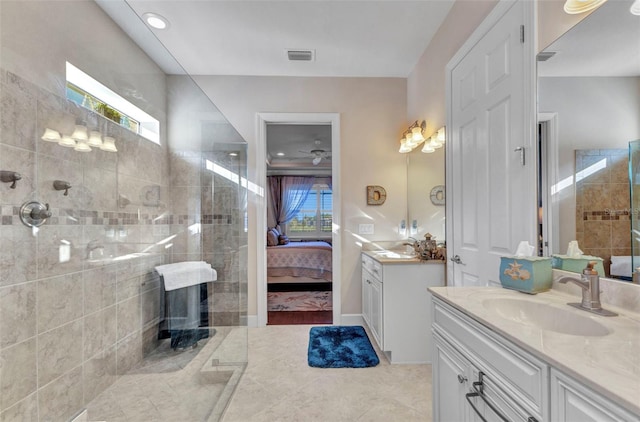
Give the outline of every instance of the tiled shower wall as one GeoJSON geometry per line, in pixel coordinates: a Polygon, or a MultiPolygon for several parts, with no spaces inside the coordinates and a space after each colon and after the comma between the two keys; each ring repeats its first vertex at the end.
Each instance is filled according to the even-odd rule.
{"type": "Polygon", "coordinates": [[[0,184],[0,200],[2,216],[0,262],[0,420],[66,420],[140,360],[156,344],[159,303],[159,281],[151,269],[166,260],[166,250],[155,243],[169,236],[171,219],[168,195],[168,163],[166,150],[64,99],[31,84],[18,76],[3,70],[0,74],[1,115],[0,168],[19,172],[23,176],[14,190],[7,184],[0,184]],[[39,140],[46,126],[69,134],[77,118],[86,121],[89,127],[99,127],[117,138],[117,154],[94,149],[86,154],[39,140]],[[34,230],[23,225],[18,214],[21,205],[32,199],[49,204],[53,215],[43,226],[34,230]],[[154,207],[120,206],[118,199],[123,195],[137,203],[148,188],[159,190],[161,203],[154,207]],[[65,180],[72,184],[68,197],[53,189],[53,180],[65,180]],[[125,257],[119,261],[111,261],[108,257],[125,257]]]}
{"type": "Polygon", "coordinates": [[[171,261],[176,262],[195,260],[204,260],[217,270],[217,281],[209,284],[209,296],[210,324],[214,326],[238,326],[246,323],[242,318],[247,311],[246,296],[247,278],[246,267],[246,243],[247,236],[244,230],[244,210],[246,198],[238,184],[207,169],[207,161],[220,166],[234,175],[241,177],[245,167],[243,148],[232,150],[236,155],[230,156],[228,151],[209,152],[177,151],[170,152],[171,178],[171,196],[174,202],[175,213],[171,232],[177,235],[173,242],[171,261]]]}
{"type": "Polygon", "coordinates": [[[630,189],[628,166],[628,151],[623,149],[600,149],[598,150],[576,150],[576,176],[582,172],[587,175],[576,183],[576,238],[581,248],[585,254],[596,256],[603,258],[606,273],[609,274],[610,262],[611,255],[631,256],[631,226],[630,189]]]}
{"type": "Polygon", "coordinates": [[[0,93],[0,170],[18,171],[22,176],[15,190],[0,182],[0,421],[31,420],[67,420],[139,361],[156,345],[160,310],[160,283],[152,268],[161,263],[206,259],[217,270],[218,280],[210,290],[210,324],[232,325],[246,316],[246,233],[244,226],[247,193],[236,183],[205,170],[205,159],[229,161],[228,154],[216,149],[230,142],[242,158],[229,168],[240,176],[246,172],[246,144],[188,76],[166,76],[110,19],[93,1],[66,1],[2,2],[0,93]],[[159,119],[162,146],[153,143],[65,100],[64,63],[67,59],[159,119]],[[40,140],[45,126],[69,135],[77,119],[116,138],[117,154],[95,150],[82,153],[40,140]],[[49,204],[53,215],[38,231],[23,226],[18,215],[20,205],[33,199],[49,204]],[[202,116],[211,116],[221,129],[203,141],[202,116]],[[67,180],[72,186],[67,196],[53,189],[53,180],[67,180]],[[169,79],[182,81],[178,89],[170,89],[169,79]],[[195,116],[186,124],[185,116],[195,116]]]}
{"type": "Polygon", "coordinates": [[[160,282],[153,268],[160,263],[205,260],[217,270],[219,280],[209,285],[209,324],[213,326],[238,326],[246,315],[246,192],[235,182],[206,169],[209,160],[240,178],[246,170],[245,144],[232,144],[231,151],[171,151],[146,140],[3,69],[0,89],[2,129],[0,141],[0,169],[21,172],[22,178],[12,190],[8,184],[0,184],[0,201],[2,214],[0,264],[0,420],[67,420],[156,347],[160,314],[160,282]],[[79,119],[116,137],[118,153],[95,150],[83,154],[39,139],[46,126],[68,134],[79,119]],[[36,231],[23,225],[18,214],[20,206],[29,199],[49,203],[53,216],[36,231]],[[72,184],[68,197],[53,189],[53,180],[66,180],[72,184]],[[60,259],[62,250],[70,250],[69,260],[60,259]]]}

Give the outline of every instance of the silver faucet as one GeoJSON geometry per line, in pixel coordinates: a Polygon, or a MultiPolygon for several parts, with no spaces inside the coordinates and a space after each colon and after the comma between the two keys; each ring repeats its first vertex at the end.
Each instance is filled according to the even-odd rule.
{"type": "Polygon", "coordinates": [[[417,239],[416,239],[412,237],[408,237],[408,239],[414,240],[413,241],[412,243],[407,241],[408,242],[404,242],[403,245],[410,246],[414,247],[415,248],[418,243],[417,239]]]}
{"type": "Polygon", "coordinates": [[[603,309],[601,305],[600,299],[599,276],[597,271],[594,267],[597,263],[591,260],[583,271],[580,279],[568,276],[563,277],[558,280],[559,283],[565,284],[569,282],[576,284],[582,289],[582,299],[581,303],[568,303],[568,305],[604,316],[617,316],[616,313],[603,309]]]}
{"type": "Polygon", "coordinates": [[[419,256],[420,256],[420,244],[418,240],[412,237],[408,237],[408,239],[410,239],[414,241],[412,242],[407,241],[402,243],[402,245],[407,246],[411,246],[413,249],[415,254],[419,256]]]}
{"type": "Polygon", "coordinates": [[[101,244],[96,240],[92,240],[87,244],[86,251],[86,259],[93,259],[94,257],[94,251],[99,250],[101,250],[99,255],[102,255],[104,251],[104,246],[101,244]]]}

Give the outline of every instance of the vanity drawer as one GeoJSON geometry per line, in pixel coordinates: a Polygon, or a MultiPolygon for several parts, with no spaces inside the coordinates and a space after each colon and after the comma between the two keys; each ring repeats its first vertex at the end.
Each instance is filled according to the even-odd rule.
{"type": "Polygon", "coordinates": [[[514,345],[498,338],[491,330],[436,299],[434,300],[433,329],[457,347],[481,370],[492,377],[498,388],[502,388],[514,401],[530,411],[540,419],[544,419],[545,411],[548,405],[548,366],[540,360],[514,345]]]}
{"type": "Polygon", "coordinates": [[[383,282],[383,276],[382,265],[377,261],[371,257],[363,253],[361,255],[362,263],[362,267],[368,271],[373,277],[379,281],[383,282]]]}

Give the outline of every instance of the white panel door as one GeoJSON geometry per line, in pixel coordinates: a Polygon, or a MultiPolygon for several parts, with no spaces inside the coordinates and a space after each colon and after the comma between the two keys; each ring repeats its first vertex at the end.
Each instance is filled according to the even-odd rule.
{"type": "Polygon", "coordinates": [[[448,263],[449,278],[453,285],[474,286],[499,283],[500,257],[513,253],[519,241],[527,240],[535,245],[535,150],[532,146],[531,109],[528,103],[532,97],[533,59],[532,48],[524,35],[525,21],[529,21],[530,7],[526,1],[508,2],[502,1],[486,20],[494,20],[493,24],[484,23],[470,40],[472,46],[464,47],[449,65],[449,123],[447,153],[448,242],[449,256],[457,261],[448,263]]]}

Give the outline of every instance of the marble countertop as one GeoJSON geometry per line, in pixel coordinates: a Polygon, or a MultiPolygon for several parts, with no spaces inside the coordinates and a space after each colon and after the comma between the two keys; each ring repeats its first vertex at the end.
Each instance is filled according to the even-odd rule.
{"type": "Polygon", "coordinates": [[[544,361],[636,414],[640,414],[640,314],[611,305],[602,306],[620,315],[615,317],[604,317],[568,306],[566,303],[576,301],[576,296],[554,290],[534,295],[527,295],[516,291],[495,287],[433,287],[428,290],[435,296],[544,361]],[[527,325],[502,317],[493,310],[483,304],[484,299],[509,298],[543,303],[596,320],[610,331],[608,335],[596,337],[564,334],[527,325]]]}
{"type": "Polygon", "coordinates": [[[417,257],[418,256],[406,257],[404,253],[400,253],[401,257],[393,257],[385,256],[385,254],[392,251],[383,250],[379,251],[373,250],[368,251],[361,251],[365,254],[382,264],[444,264],[446,261],[438,260],[422,260],[417,257]]]}

